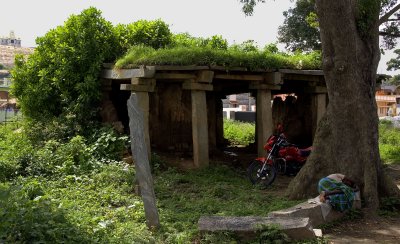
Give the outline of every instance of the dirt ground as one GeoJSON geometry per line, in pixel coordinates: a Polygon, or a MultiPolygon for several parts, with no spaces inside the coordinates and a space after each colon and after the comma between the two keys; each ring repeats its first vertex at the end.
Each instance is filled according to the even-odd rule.
{"type": "MultiPolygon", "coordinates": [[[[329,243],[396,243],[400,243],[400,213],[395,217],[390,217],[372,216],[367,212],[363,211],[363,218],[351,221],[346,221],[341,224],[329,229],[324,233],[324,237],[329,240],[329,243]]],[[[400,189],[400,165],[394,165],[386,168],[388,174],[392,176],[392,177],[400,189]]]]}
{"type": "MultiPolygon", "coordinates": [[[[364,210],[361,217],[353,220],[346,220],[341,223],[334,224],[333,226],[323,231],[323,236],[330,244],[353,243],[393,243],[400,244],[400,213],[393,217],[372,216],[372,215],[364,210]]],[[[273,194],[280,195],[285,192],[281,190],[286,188],[293,177],[278,175],[274,183],[266,191],[267,194],[273,194]]],[[[250,162],[252,156],[236,150],[236,156],[231,156],[231,162],[237,166],[242,167],[246,165],[246,162],[250,162]]],[[[396,165],[388,166],[385,170],[395,181],[400,189],[400,164],[396,165]]]]}
{"type": "MultiPolygon", "coordinates": [[[[393,243],[400,244],[400,213],[395,216],[397,217],[389,217],[373,216],[365,211],[362,214],[361,218],[350,220],[346,220],[341,223],[334,224],[333,226],[323,231],[323,237],[331,244],[354,243],[393,243]]],[[[285,189],[290,181],[293,177],[284,176],[278,175],[271,188],[267,190],[269,194],[282,194],[282,189],[285,189]]],[[[386,168],[387,171],[392,177],[400,189],[400,165],[396,165],[386,168]]]]}
{"type": "MultiPolygon", "coordinates": [[[[336,223],[329,228],[323,231],[323,236],[330,244],[353,243],[400,243],[400,213],[393,217],[373,216],[364,210],[364,211],[361,217],[353,220],[346,220],[341,223],[336,223]]],[[[236,148],[235,150],[228,150],[233,152],[226,152],[215,157],[214,160],[231,165],[231,166],[238,167],[245,169],[250,161],[254,158],[254,155],[247,154],[246,152],[236,148]]],[[[285,191],[281,189],[285,189],[293,178],[288,176],[278,175],[274,183],[265,190],[267,194],[282,195],[285,191]]],[[[400,189],[400,164],[396,165],[388,166],[385,170],[395,181],[400,189]]],[[[170,158],[170,163],[175,162],[174,164],[182,169],[188,170],[193,168],[191,160],[180,158],[178,161],[177,158],[170,158]]]]}

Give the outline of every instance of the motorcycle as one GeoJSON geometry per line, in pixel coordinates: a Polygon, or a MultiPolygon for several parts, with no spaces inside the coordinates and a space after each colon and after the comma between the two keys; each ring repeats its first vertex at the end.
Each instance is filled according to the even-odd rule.
{"type": "Polygon", "coordinates": [[[286,175],[296,175],[305,163],[312,150],[312,147],[301,149],[297,145],[289,143],[283,131],[278,134],[270,136],[264,146],[264,149],[267,153],[266,157],[255,158],[250,164],[247,170],[248,177],[253,184],[259,184],[265,187],[273,183],[278,173],[286,175]]]}

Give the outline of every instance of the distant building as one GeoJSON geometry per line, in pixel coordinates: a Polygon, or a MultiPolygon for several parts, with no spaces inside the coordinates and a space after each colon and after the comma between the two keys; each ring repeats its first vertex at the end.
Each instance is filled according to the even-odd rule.
{"type": "Polygon", "coordinates": [[[21,47],[21,39],[15,37],[14,31],[11,31],[9,37],[0,37],[0,45],[10,46],[17,47],[21,47]]]}
{"type": "Polygon", "coordinates": [[[10,74],[10,72],[6,70],[0,70],[0,107],[3,102],[7,102],[9,99],[9,87],[11,83],[10,74]]]}
{"type": "Polygon", "coordinates": [[[395,116],[400,115],[400,86],[386,85],[382,85],[377,91],[375,96],[377,104],[378,110],[377,108],[378,115],[379,117],[390,116],[395,116]]]}

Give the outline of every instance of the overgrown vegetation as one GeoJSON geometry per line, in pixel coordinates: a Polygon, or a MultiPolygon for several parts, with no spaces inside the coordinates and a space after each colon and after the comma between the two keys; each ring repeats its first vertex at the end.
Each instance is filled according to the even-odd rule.
{"type": "MultiPolygon", "coordinates": [[[[24,125],[11,123],[0,127],[0,169],[1,174],[0,189],[0,242],[13,243],[69,243],[73,242],[86,243],[189,243],[196,240],[202,243],[210,243],[217,238],[221,238],[220,234],[200,236],[197,229],[197,221],[201,215],[251,215],[264,216],[271,211],[292,206],[299,202],[283,199],[253,188],[242,171],[217,164],[207,169],[183,173],[165,166],[160,157],[154,156],[159,166],[155,168],[155,188],[162,227],[156,231],[151,231],[146,227],[142,199],[133,194],[135,171],[133,167],[115,159],[119,157],[127,138],[118,136],[109,130],[103,129],[93,136],[93,140],[87,140],[80,136],[75,136],[65,143],[49,139],[41,145],[34,145],[27,135],[24,125]]],[[[225,235],[226,240],[235,240],[235,236],[225,235]]]]}
{"type": "Polygon", "coordinates": [[[247,146],[250,144],[255,142],[255,124],[253,123],[249,123],[232,120],[224,119],[224,138],[228,140],[232,145],[240,145],[247,146]]]}
{"type": "Polygon", "coordinates": [[[296,53],[291,55],[284,53],[272,53],[269,49],[263,50],[256,50],[248,52],[244,52],[233,47],[226,49],[216,49],[209,47],[176,47],[165,49],[154,49],[144,46],[135,46],[122,58],[116,62],[116,68],[126,68],[137,67],[140,65],[200,65],[223,66],[228,69],[231,67],[245,67],[250,70],[263,69],[289,68],[292,69],[320,69],[321,61],[321,56],[320,52],[313,52],[308,54],[296,53]]]}
{"type": "Polygon", "coordinates": [[[392,122],[388,121],[382,120],[379,125],[379,148],[382,161],[387,164],[396,163],[400,163],[400,129],[393,126],[392,122]]]}

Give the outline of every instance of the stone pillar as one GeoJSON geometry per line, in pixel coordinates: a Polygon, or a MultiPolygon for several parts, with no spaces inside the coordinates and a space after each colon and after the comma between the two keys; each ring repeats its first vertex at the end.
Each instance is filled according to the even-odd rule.
{"type": "Polygon", "coordinates": [[[144,137],[147,148],[147,151],[149,155],[149,158],[151,158],[151,146],[150,142],[149,125],[149,93],[147,92],[135,92],[136,94],[138,105],[141,110],[143,114],[143,121],[144,137]]]}
{"type": "Polygon", "coordinates": [[[312,99],[312,108],[313,120],[312,137],[314,138],[315,133],[319,122],[326,111],[327,101],[326,103],[327,95],[326,93],[316,93],[318,94],[313,94],[312,99]]]}
{"type": "Polygon", "coordinates": [[[216,107],[216,141],[217,147],[223,146],[225,141],[224,137],[223,110],[223,104],[220,96],[217,96],[216,107]]]}
{"type": "Polygon", "coordinates": [[[209,143],[209,149],[211,156],[213,153],[217,148],[216,130],[217,118],[217,113],[216,106],[217,108],[216,101],[217,103],[216,95],[213,93],[209,93],[206,97],[207,101],[208,123],[209,143]]]}
{"type": "Polygon", "coordinates": [[[194,165],[198,168],[203,167],[207,167],[209,164],[209,158],[208,135],[207,108],[206,95],[204,90],[191,90],[192,108],[192,126],[193,148],[193,153],[194,165]]]}
{"type": "Polygon", "coordinates": [[[196,76],[196,79],[190,79],[183,82],[182,87],[185,90],[191,90],[192,118],[192,129],[193,151],[193,158],[195,168],[207,167],[209,164],[209,143],[207,103],[206,95],[206,91],[213,91],[212,79],[213,81],[214,71],[203,70],[205,71],[199,71],[196,76]]]}
{"type": "Polygon", "coordinates": [[[136,176],[136,180],[140,186],[140,191],[144,205],[147,226],[150,228],[159,227],[160,225],[154,190],[153,183],[149,161],[146,143],[145,142],[145,130],[143,120],[143,114],[139,105],[137,94],[133,93],[127,103],[129,116],[129,120],[131,143],[132,155],[135,162],[136,176]]]}
{"type": "Polygon", "coordinates": [[[266,142],[268,138],[273,132],[272,112],[271,103],[271,90],[265,89],[257,89],[256,106],[256,128],[257,148],[257,152],[259,156],[264,156],[265,154],[263,147],[266,142]]]}
{"type": "Polygon", "coordinates": [[[131,79],[131,84],[121,84],[120,89],[123,90],[129,90],[135,93],[136,95],[138,105],[141,110],[143,114],[144,136],[147,148],[149,159],[151,159],[151,146],[149,129],[150,125],[149,124],[149,92],[154,92],[156,83],[156,79],[142,78],[135,78],[137,77],[131,79]]]}

